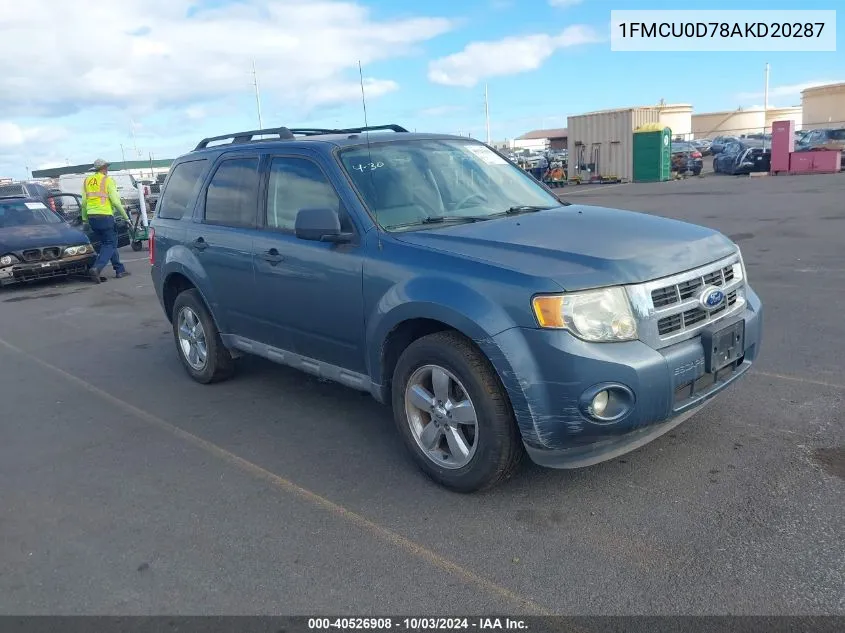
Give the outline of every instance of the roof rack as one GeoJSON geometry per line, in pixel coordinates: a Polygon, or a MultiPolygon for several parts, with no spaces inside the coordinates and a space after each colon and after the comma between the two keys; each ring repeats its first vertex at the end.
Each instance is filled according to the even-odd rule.
{"type": "Polygon", "coordinates": [[[399,133],[408,133],[407,129],[395,124],[386,125],[337,129],[313,128],[291,128],[283,127],[262,129],[228,134],[206,138],[198,143],[194,150],[206,149],[211,142],[231,139],[230,144],[239,144],[252,142],[256,136],[278,136],[280,140],[295,140],[295,135],[314,136],[330,134],[356,134],[373,131],[389,130],[399,133]]]}
{"type": "Polygon", "coordinates": [[[280,140],[292,140],[295,138],[292,132],[286,127],[278,127],[227,134],[214,137],[206,138],[199,142],[194,150],[204,149],[212,142],[221,140],[232,139],[230,144],[237,144],[246,143],[252,141],[255,136],[272,135],[277,135],[280,140]]]}
{"type": "Polygon", "coordinates": [[[353,134],[373,131],[390,130],[399,133],[407,133],[408,130],[396,124],[387,124],[389,125],[384,125],[364,127],[349,128],[334,130],[333,133],[340,134],[353,134]]]}
{"type": "Polygon", "coordinates": [[[407,133],[408,130],[396,124],[387,124],[389,125],[335,129],[326,129],[318,128],[310,129],[290,128],[291,133],[298,135],[310,136],[328,134],[354,134],[372,131],[390,130],[399,133],[407,133]]]}

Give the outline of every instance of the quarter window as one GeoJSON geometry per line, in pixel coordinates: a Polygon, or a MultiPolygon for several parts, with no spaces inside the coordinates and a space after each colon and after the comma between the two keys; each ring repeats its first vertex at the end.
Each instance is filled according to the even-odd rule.
{"type": "Polygon", "coordinates": [[[192,206],[207,160],[204,159],[180,163],[173,168],[169,181],[158,204],[158,218],[179,220],[188,212],[192,210],[192,206]]]}

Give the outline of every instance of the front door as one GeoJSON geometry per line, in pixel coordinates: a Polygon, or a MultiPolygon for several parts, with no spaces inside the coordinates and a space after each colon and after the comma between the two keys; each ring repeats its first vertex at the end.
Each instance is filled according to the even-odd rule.
{"type": "Polygon", "coordinates": [[[200,208],[195,222],[187,224],[186,245],[196,257],[206,277],[206,295],[221,333],[255,337],[254,316],[256,309],[255,280],[252,262],[253,241],[257,232],[258,187],[259,183],[259,156],[248,155],[226,158],[217,165],[205,191],[201,195],[200,208]]]}
{"type": "Polygon", "coordinates": [[[284,350],[359,373],[365,373],[362,273],[363,269],[362,246],[358,238],[347,244],[337,244],[300,240],[294,234],[296,213],[302,208],[330,208],[340,211],[344,232],[354,230],[335,187],[315,160],[301,156],[270,156],[265,199],[263,206],[263,231],[254,241],[254,262],[258,295],[264,303],[264,342],[284,350]]]}

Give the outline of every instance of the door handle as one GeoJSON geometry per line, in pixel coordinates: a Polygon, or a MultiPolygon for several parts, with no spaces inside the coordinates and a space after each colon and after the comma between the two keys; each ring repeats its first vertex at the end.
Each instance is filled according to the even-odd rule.
{"type": "Polygon", "coordinates": [[[196,249],[201,251],[207,249],[208,245],[202,237],[198,237],[193,243],[193,247],[196,249]]]}
{"type": "Polygon", "coordinates": [[[269,262],[272,265],[278,264],[284,260],[284,256],[280,254],[276,248],[272,248],[265,252],[261,255],[262,259],[269,262]]]}

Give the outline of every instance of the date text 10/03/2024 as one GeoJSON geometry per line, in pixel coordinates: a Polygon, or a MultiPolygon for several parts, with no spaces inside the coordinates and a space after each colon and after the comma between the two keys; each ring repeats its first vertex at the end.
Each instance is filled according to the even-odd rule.
{"type": "Polygon", "coordinates": [[[528,630],[525,620],[493,617],[489,618],[451,618],[417,617],[395,619],[389,618],[351,618],[308,618],[308,628],[314,630],[330,630],[337,629],[360,630],[472,630],[528,630]]]}

